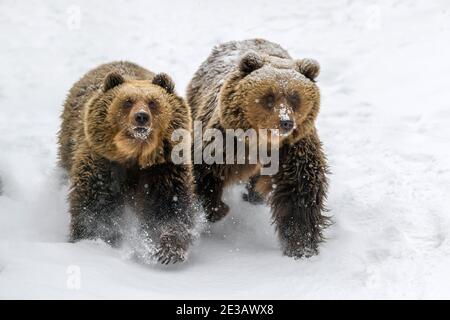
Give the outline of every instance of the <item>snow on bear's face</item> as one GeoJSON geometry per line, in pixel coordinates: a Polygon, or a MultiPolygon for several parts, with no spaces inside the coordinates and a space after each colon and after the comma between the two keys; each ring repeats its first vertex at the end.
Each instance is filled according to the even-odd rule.
{"type": "Polygon", "coordinates": [[[254,52],[249,52],[241,60],[239,67],[243,77],[236,87],[236,94],[239,98],[243,113],[248,123],[255,129],[278,129],[279,135],[282,139],[294,135],[303,135],[313,123],[317,115],[320,101],[319,89],[314,81],[319,69],[317,62],[310,60],[301,60],[295,61],[290,65],[281,67],[267,63],[254,52]]]}

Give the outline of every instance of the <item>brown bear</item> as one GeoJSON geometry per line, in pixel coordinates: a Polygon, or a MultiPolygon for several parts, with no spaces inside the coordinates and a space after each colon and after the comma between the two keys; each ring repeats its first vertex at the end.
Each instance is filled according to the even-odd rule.
{"type": "MultiPolygon", "coordinates": [[[[221,200],[223,188],[238,181],[249,181],[247,185],[248,193],[244,195],[244,201],[257,202],[265,198],[270,206],[284,254],[295,257],[309,257],[318,253],[318,245],[323,239],[323,230],[330,220],[324,213],[324,205],[327,187],[327,163],[314,123],[319,111],[320,99],[319,89],[315,81],[319,71],[319,65],[315,60],[307,59],[294,60],[280,45],[261,39],[254,39],[236,42],[230,42],[219,45],[213,49],[212,53],[196,72],[188,87],[187,96],[194,121],[200,121],[204,130],[210,128],[218,129],[224,133],[228,129],[279,129],[279,168],[277,173],[269,176],[259,174],[260,164],[215,164],[194,163],[195,188],[209,221],[216,221],[224,217],[229,211],[228,206],[221,200]]],[[[209,144],[203,144],[203,150],[209,144]]]]}
{"type": "Polygon", "coordinates": [[[132,207],[137,215],[143,232],[156,245],[155,256],[162,263],[183,261],[193,238],[193,231],[197,220],[192,187],[192,164],[174,164],[171,160],[172,141],[171,134],[177,129],[190,130],[191,123],[190,112],[184,100],[175,93],[173,81],[164,73],[156,74],[130,62],[114,62],[102,65],[88,72],[72,87],[65,102],[59,139],[59,151],[60,165],[68,172],[71,183],[69,198],[71,219],[70,237],[73,242],[82,239],[100,238],[113,245],[118,245],[123,235],[120,230],[125,208],[132,207]]]}

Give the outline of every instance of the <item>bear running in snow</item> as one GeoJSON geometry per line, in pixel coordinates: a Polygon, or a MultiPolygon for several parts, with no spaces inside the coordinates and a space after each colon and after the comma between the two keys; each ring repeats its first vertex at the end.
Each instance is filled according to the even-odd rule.
{"type": "MultiPolygon", "coordinates": [[[[222,200],[222,188],[240,181],[248,181],[247,191],[243,198],[251,202],[267,201],[270,206],[284,254],[298,258],[303,256],[308,257],[318,253],[318,245],[323,239],[323,229],[329,222],[329,218],[323,214],[327,187],[327,167],[326,160],[314,123],[319,110],[320,96],[315,80],[319,72],[319,65],[315,60],[307,59],[294,60],[283,48],[276,44],[262,39],[255,39],[236,42],[228,42],[215,47],[210,55],[195,74],[188,87],[187,97],[194,121],[201,121],[203,130],[213,128],[221,131],[225,135],[227,129],[279,129],[279,168],[277,173],[272,175],[259,175],[260,164],[218,164],[194,163],[194,175],[196,192],[206,212],[207,219],[212,222],[222,219],[230,209],[222,200]]],[[[207,143],[201,147],[205,150],[207,143]]]]}
{"type": "Polygon", "coordinates": [[[175,165],[171,160],[172,141],[171,134],[176,129],[190,130],[191,122],[189,109],[183,100],[175,93],[172,79],[166,74],[155,74],[131,62],[114,62],[102,65],[90,71],[73,86],[65,102],[59,139],[59,151],[60,165],[68,172],[71,183],[69,198],[71,219],[70,236],[72,241],[83,239],[100,238],[113,245],[118,245],[122,237],[120,226],[125,207],[131,206],[137,214],[142,231],[156,244],[155,257],[162,263],[176,262],[185,260],[188,248],[193,240],[193,231],[197,220],[192,187],[192,170],[190,164],[175,165]]]}

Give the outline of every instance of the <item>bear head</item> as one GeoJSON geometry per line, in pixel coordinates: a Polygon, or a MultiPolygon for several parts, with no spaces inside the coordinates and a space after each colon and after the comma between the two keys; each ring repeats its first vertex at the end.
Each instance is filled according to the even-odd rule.
{"type": "Polygon", "coordinates": [[[173,131],[178,128],[189,129],[190,125],[189,111],[183,100],[175,94],[173,81],[166,73],[156,74],[153,79],[145,80],[128,79],[117,72],[111,72],[104,79],[102,88],[97,93],[89,102],[84,117],[85,122],[84,131],[89,144],[95,151],[109,160],[121,163],[138,163],[140,167],[146,167],[156,163],[162,163],[166,161],[170,146],[170,137],[173,131]]]}
{"type": "Polygon", "coordinates": [[[320,70],[319,64],[314,59],[307,59],[295,60],[264,56],[250,50],[241,57],[234,72],[226,79],[219,95],[220,121],[227,128],[235,129],[240,128],[244,130],[251,128],[256,129],[278,129],[280,140],[294,141],[308,134],[314,127],[314,122],[318,114],[320,103],[320,96],[319,89],[315,82],[320,70]]]}

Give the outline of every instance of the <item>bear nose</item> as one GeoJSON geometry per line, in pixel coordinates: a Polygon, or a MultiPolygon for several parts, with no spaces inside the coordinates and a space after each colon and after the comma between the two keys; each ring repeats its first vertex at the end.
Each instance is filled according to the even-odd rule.
{"type": "Polygon", "coordinates": [[[149,121],[150,117],[148,113],[144,112],[139,112],[135,114],[135,120],[136,124],[142,126],[146,125],[149,121]]]}
{"type": "Polygon", "coordinates": [[[292,120],[283,120],[281,121],[280,122],[280,126],[281,130],[287,132],[293,129],[294,125],[294,121],[292,120]]]}

